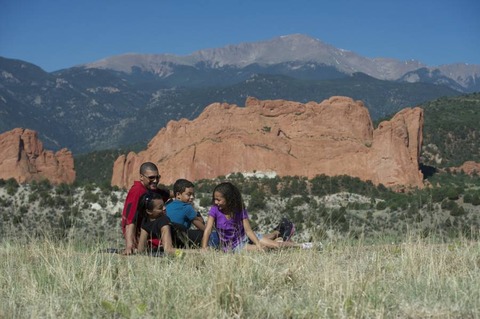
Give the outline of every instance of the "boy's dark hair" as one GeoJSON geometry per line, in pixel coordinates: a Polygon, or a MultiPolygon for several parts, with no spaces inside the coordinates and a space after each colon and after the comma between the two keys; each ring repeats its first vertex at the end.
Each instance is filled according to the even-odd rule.
{"type": "Polygon", "coordinates": [[[144,162],[140,167],[140,174],[144,174],[147,170],[156,171],[158,172],[158,168],[157,167],[154,163],[150,162],[144,162]]]}
{"type": "Polygon", "coordinates": [[[178,193],[182,193],[184,192],[186,188],[194,187],[194,184],[188,180],[184,179],[179,179],[174,183],[173,188],[173,192],[175,197],[177,194],[178,193]]]}
{"type": "Polygon", "coordinates": [[[234,215],[243,211],[245,206],[244,205],[242,196],[240,190],[236,186],[229,182],[224,182],[217,185],[214,190],[212,194],[212,204],[215,199],[214,195],[216,191],[222,194],[226,201],[226,204],[230,214],[234,215]]]}

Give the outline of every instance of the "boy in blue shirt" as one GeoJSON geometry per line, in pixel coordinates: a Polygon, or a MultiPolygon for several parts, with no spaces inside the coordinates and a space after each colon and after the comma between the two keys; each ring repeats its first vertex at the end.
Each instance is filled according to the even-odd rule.
{"type": "Polygon", "coordinates": [[[201,215],[198,215],[193,206],[193,202],[195,198],[194,184],[186,179],[179,179],[174,183],[173,190],[174,200],[170,201],[167,206],[167,215],[172,223],[183,225],[186,229],[190,228],[192,224],[196,226],[196,228],[203,231],[205,228],[205,224],[201,215]]]}
{"type": "Polygon", "coordinates": [[[186,179],[178,179],[173,185],[174,200],[167,203],[166,209],[166,213],[173,226],[172,234],[174,245],[175,247],[184,246],[190,244],[200,247],[204,229],[205,229],[205,224],[201,215],[194,210],[193,203],[195,197],[194,184],[186,179]],[[192,223],[197,229],[190,229],[192,223]]]}

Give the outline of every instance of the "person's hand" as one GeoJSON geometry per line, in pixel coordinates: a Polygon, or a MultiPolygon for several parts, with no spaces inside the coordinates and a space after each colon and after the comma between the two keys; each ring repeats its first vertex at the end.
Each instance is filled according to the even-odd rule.
{"type": "Polygon", "coordinates": [[[131,247],[127,247],[122,253],[122,255],[133,255],[135,252],[133,248],[131,247]]]}
{"type": "Polygon", "coordinates": [[[265,247],[260,244],[258,244],[257,247],[259,252],[265,252],[266,251],[265,247]]]}
{"type": "Polygon", "coordinates": [[[198,249],[201,251],[199,252],[205,253],[210,252],[214,252],[218,251],[219,248],[217,248],[212,246],[208,246],[206,247],[198,249]]]}

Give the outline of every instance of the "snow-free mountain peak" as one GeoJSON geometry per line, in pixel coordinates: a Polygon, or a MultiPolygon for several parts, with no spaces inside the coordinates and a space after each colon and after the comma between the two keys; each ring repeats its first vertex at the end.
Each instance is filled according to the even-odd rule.
{"type": "Polygon", "coordinates": [[[85,65],[83,67],[109,69],[130,73],[134,70],[153,73],[162,77],[170,75],[172,71],[172,65],[181,65],[194,66],[199,64],[212,68],[232,67],[237,68],[242,68],[252,64],[269,65],[292,62],[311,63],[321,64],[334,67],[340,71],[349,74],[357,72],[362,72],[379,79],[396,80],[406,73],[427,66],[415,60],[403,61],[392,59],[363,57],[351,51],[336,48],[315,38],[300,34],[280,36],[269,40],[254,42],[248,42],[217,48],[202,49],[184,57],[170,54],[128,54],[110,57],[85,65]]]}

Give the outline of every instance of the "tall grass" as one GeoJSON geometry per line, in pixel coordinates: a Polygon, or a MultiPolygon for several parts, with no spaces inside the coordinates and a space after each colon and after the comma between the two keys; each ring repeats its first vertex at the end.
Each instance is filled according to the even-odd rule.
{"type": "Polygon", "coordinates": [[[128,257],[101,252],[102,243],[95,244],[60,242],[47,240],[33,241],[27,244],[5,238],[0,244],[0,318],[409,318],[475,318],[480,316],[480,243],[462,239],[446,244],[433,243],[426,239],[411,238],[400,245],[370,245],[361,241],[353,242],[342,241],[324,245],[323,251],[311,250],[287,250],[275,252],[232,255],[215,252],[187,253],[184,258],[135,256],[128,257]]]}

